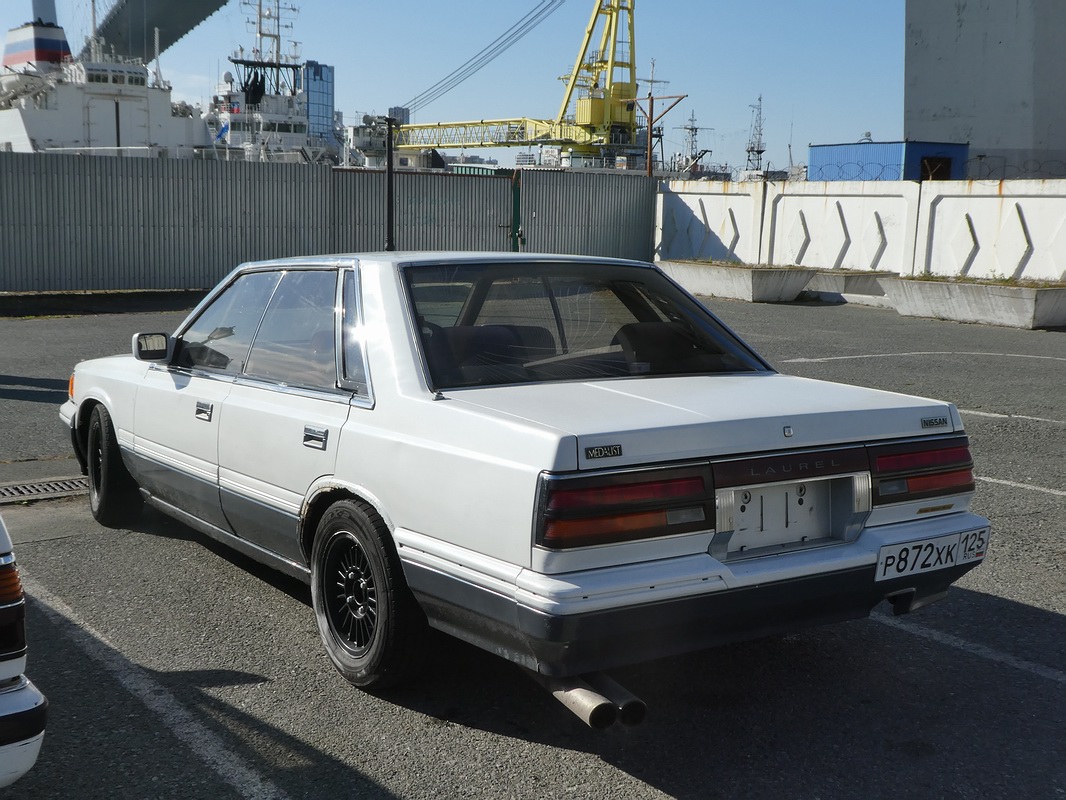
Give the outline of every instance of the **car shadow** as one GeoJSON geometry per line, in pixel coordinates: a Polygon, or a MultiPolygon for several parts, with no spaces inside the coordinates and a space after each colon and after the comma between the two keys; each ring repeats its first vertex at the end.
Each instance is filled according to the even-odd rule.
{"type": "MultiPolygon", "coordinates": [[[[894,622],[879,608],[874,617],[617,669],[610,675],[648,704],[647,720],[640,727],[592,731],[568,712],[518,666],[433,630],[424,645],[427,665],[418,681],[404,687],[371,693],[378,698],[427,717],[442,726],[457,726],[558,749],[587,753],[659,791],[678,798],[896,796],[909,787],[923,797],[987,796],[992,787],[1007,785],[1030,797],[1055,796],[1049,787],[1066,786],[1066,770],[1059,756],[1066,748],[1066,701],[1059,676],[1066,656],[1066,616],[956,586],[945,601],[894,622]]],[[[161,515],[145,516],[145,532],[197,540],[214,553],[309,607],[308,586],[263,566],[161,515]]]]}
{"type": "Polygon", "coordinates": [[[78,624],[31,599],[32,627],[38,631],[49,625],[59,628],[60,637],[35,636],[36,682],[49,698],[49,717],[45,745],[33,770],[11,790],[0,789],[0,797],[175,797],[192,798],[229,796],[228,789],[236,789],[240,797],[301,797],[312,786],[344,787],[345,796],[389,799],[397,796],[349,764],[328,755],[291,734],[218,697],[219,691],[239,689],[245,693],[270,690],[270,679],[254,673],[228,669],[159,671],[138,665],[104,641],[81,630],[78,624]],[[191,747],[203,762],[198,772],[190,772],[187,763],[174,758],[184,747],[191,747]],[[98,706],[100,696],[113,699],[108,708],[98,706]]]}
{"type": "MultiPolygon", "coordinates": [[[[648,717],[642,726],[597,732],[586,727],[514,666],[440,634],[433,640],[433,669],[418,685],[381,695],[397,704],[446,722],[553,747],[585,751],[674,798],[898,796],[900,787],[922,787],[917,797],[955,797],[988,794],[988,764],[996,764],[994,784],[1029,788],[1016,796],[1041,797],[1066,779],[1060,756],[1066,741],[1060,721],[1066,717],[1066,701],[1055,679],[1017,669],[1036,654],[1010,655],[1000,662],[988,660],[983,642],[959,649],[914,614],[903,628],[882,624],[886,617],[877,610],[874,618],[744,643],[613,670],[610,675],[648,704],[648,717]]],[[[999,620],[1046,643],[1066,643],[1066,617],[959,588],[945,603],[956,613],[967,607],[978,621],[999,620]]],[[[1054,664],[1055,652],[1042,656],[1054,664]]]]}
{"type": "Polygon", "coordinates": [[[145,505],[139,517],[128,525],[127,529],[136,533],[198,543],[220,558],[267,583],[276,589],[305,604],[309,607],[311,603],[310,592],[308,584],[256,561],[204,534],[164,514],[151,506],[145,505]]]}
{"type": "Polygon", "coordinates": [[[68,382],[62,379],[40,378],[0,374],[0,400],[10,400],[43,403],[57,406],[65,402],[67,395],[68,382]]]}

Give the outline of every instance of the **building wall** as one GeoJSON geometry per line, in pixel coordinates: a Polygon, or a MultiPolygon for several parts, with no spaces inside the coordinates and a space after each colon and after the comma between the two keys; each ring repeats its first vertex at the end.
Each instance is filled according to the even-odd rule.
{"type": "Polygon", "coordinates": [[[309,60],[304,66],[303,71],[304,88],[306,92],[308,113],[308,131],[311,136],[323,143],[337,144],[333,130],[335,99],[334,67],[309,60]]]}
{"type": "Polygon", "coordinates": [[[982,179],[1066,177],[1066,54],[1061,38],[1066,30],[1066,3],[1061,0],[906,0],[904,138],[910,140],[970,143],[969,177],[982,179]]]}

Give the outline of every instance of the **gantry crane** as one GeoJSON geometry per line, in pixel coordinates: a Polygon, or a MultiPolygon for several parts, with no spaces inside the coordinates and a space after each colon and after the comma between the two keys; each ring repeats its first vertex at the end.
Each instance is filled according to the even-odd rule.
{"type": "Polygon", "coordinates": [[[559,145],[582,155],[611,156],[643,154],[643,144],[638,144],[637,81],[635,74],[634,0],[594,0],[594,7],[573,70],[566,80],[566,88],[558,114],[554,120],[525,118],[403,125],[398,127],[395,141],[397,149],[458,148],[546,145],[559,145]],[[597,29],[599,46],[593,50],[597,29]]]}

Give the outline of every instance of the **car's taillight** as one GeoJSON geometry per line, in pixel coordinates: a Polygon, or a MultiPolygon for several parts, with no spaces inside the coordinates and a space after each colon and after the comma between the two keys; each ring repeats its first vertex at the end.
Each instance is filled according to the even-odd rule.
{"type": "Polygon", "coordinates": [[[570,477],[543,476],[539,506],[541,511],[537,543],[552,550],[622,542],[690,532],[713,527],[714,513],[714,492],[709,465],[693,466],[570,477]]]}
{"type": "Polygon", "coordinates": [[[23,600],[23,590],[18,570],[13,557],[9,555],[0,557],[0,607],[14,604],[23,600]]]}
{"type": "Polygon", "coordinates": [[[949,439],[929,440],[873,447],[869,448],[873,480],[873,505],[895,503],[974,491],[973,463],[967,439],[963,437],[954,437],[949,439]]]}

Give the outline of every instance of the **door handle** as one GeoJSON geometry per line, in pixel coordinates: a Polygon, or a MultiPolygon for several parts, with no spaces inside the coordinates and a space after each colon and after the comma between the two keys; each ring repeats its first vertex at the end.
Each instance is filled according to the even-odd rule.
{"type": "Polygon", "coordinates": [[[324,428],[315,428],[311,426],[305,426],[303,434],[303,445],[310,448],[326,451],[328,435],[328,429],[324,428]]]}
{"type": "Polygon", "coordinates": [[[197,400],[195,410],[195,417],[201,421],[210,422],[212,418],[213,409],[213,405],[209,403],[197,400]]]}

